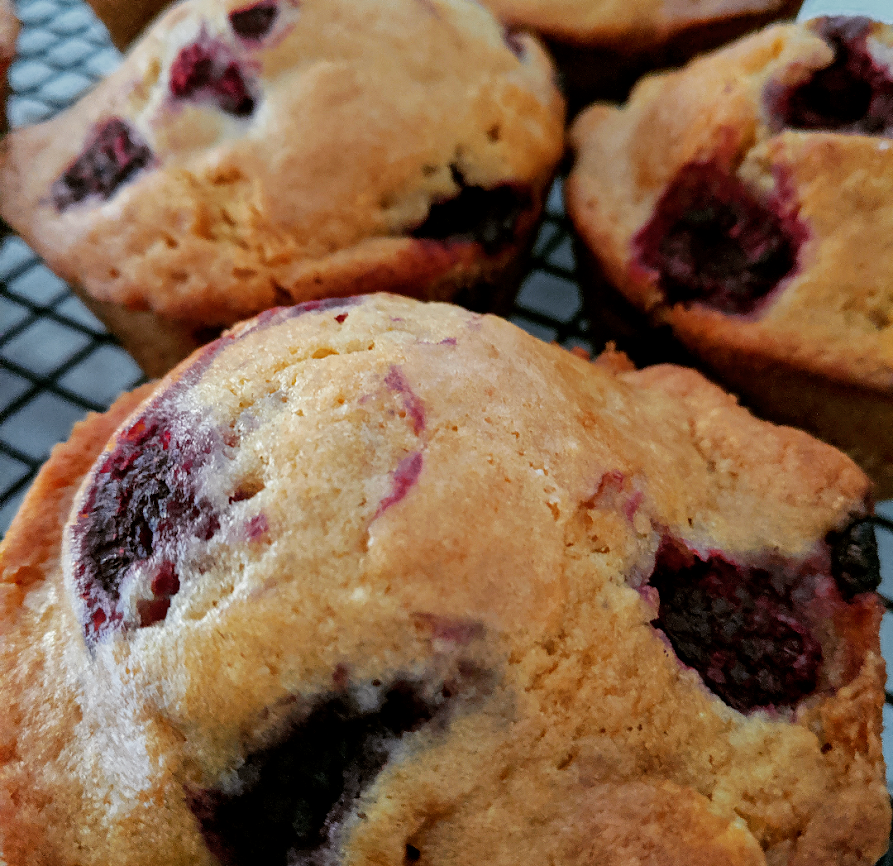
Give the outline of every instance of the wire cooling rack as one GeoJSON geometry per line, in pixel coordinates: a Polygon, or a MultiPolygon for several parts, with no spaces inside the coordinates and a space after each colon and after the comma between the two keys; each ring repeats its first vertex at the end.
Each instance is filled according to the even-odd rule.
{"type": "MultiPolygon", "coordinates": [[[[53,445],[68,438],[73,424],[90,411],[103,411],[122,392],[145,380],[139,368],[102,325],[20,239],[11,236],[0,242],[0,536],[6,531],[29,486],[53,445]]],[[[18,12],[23,27],[10,77],[13,94],[9,106],[10,124],[18,126],[43,120],[71,103],[85,88],[117,66],[120,59],[105,30],[82,0],[18,0],[18,12]]],[[[559,182],[549,195],[544,222],[534,248],[531,270],[516,296],[509,319],[537,337],[597,352],[583,310],[570,234],[559,182]]],[[[887,607],[880,638],[885,659],[893,661],[893,531],[880,531],[879,536],[883,579],[881,588],[887,607]]],[[[888,682],[884,743],[888,766],[893,765],[893,676],[888,682]]],[[[879,505],[879,513],[893,520],[893,501],[879,505]]],[[[883,866],[893,866],[893,853],[882,860],[883,866]]],[[[893,770],[888,770],[888,785],[893,790],[893,770]]]]}

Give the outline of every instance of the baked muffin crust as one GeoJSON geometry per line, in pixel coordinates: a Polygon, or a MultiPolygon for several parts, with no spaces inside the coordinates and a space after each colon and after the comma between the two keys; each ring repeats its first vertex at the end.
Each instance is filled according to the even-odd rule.
{"type": "Polygon", "coordinates": [[[193,0],[168,11],[143,38],[116,72],[61,116],[11,135],[0,151],[0,213],[113,328],[133,332],[166,325],[188,349],[228,325],[277,304],[384,289],[445,300],[465,287],[498,282],[522,256],[532,238],[544,196],[563,148],[563,104],[545,51],[528,35],[510,38],[483,8],[466,0],[384,2],[380,0],[263,0],[254,4],[193,0]]]}
{"type": "MultiPolygon", "coordinates": [[[[497,319],[399,298],[377,296],[270,313],[235,329],[154,387],[87,421],[56,451],[2,544],[0,698],[9,710],[0,724],[0,850],[8,863],[246,863],[245,796],[276,790],[275,773],[295,755],[328,755],[329,738],[343,743],[343,782],[322,828],[305,828],[312,806],[290,803],[306,861],[455,863],[461,860],[595,862],[780,864],[873,864],[886,845],[889,811],[879,739],[884,670],[876,637],[881,608],[868,583],[843,597],[833,539],[865,511],[868,481],[846,457],[800,432],[759,422],[693,371],[667,366],[636,372],[614,355],[592,366],[497,319]],[[802,597],[782,616],[822,646],[813,692],[735,710],[715,692],[716,675],[681,664],[654,574],[667,539],[700,563],[740,576],[762,570],[781,586],[800,586],[802,597]]],[[[249,825],[257,839],[273,838],[279,825],[249,825]]]]}
{"type": "Polygon", "coordinates": [[[892,79],[888,61],[893,29],[864,19],[840,19],[772,27],[690,64],[681,71],[644,79],[623,108],[595,105],[579,118],[571,134],[578,161],[568,181],[567,201],[572,220],[610,283],[653,322],[668,323],[687,349],[767,417],[803,426],[851,452],[888,495],[893,444],[888,434],[893,395],[893,347],[889,185],[893,164],[884,104],[892,79]],[[713,235],[695,224],[698,213],[711,213],[713,235]]]}

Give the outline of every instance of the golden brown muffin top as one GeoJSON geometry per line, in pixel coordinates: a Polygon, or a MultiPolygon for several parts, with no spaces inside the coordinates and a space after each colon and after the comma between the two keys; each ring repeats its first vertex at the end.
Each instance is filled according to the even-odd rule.
{"type": "Polygon", "coordinates": [[[262,0],[248,7],[236,0],[192,0],[166,12],[138,42],[118,70],[70,109],[48,122],[15,132],[0,151],[0,211],[61,276],[84,287],[94,297],[201,327],[227,324],[289,299],[297,285],[305,298],[333,293],[332,277],[354,272],[358,261],[389,267],[423,238],[433,206],[471,193],[476,213],[495,203],[497,225],[536,202],[563,149],[563,106],[548,57],[530,36],[508,36],[487,11],[469,0],[262,0]]]}
{"type": "MultiPolygon", "coordinates": [[[[643,79],[623,108],[595,105],[577,120],[571,135],[578,159],[568,183],[568,206],[575,223],[615,284],[640,308],[668,321],[688,338],[777,358],[836,380],[886,390],[893,384],[893,267],[891,183],[893,176],[893,124],[883,95],[893,88],[890,62],[893,28],[863,19],[840,19],[772,27],[695,61],[679,71],[643,79]],[[692,213],[712,208],[714,226],[727,218],[745,242],[727,255],[747,259],[744,278],[719,276],[711,298],[669,292],[658,261],[674,244],[697,243],[692,213]],[[688,200],[689,240],[669,238],[669,225],[688,200]],[[691,192],[697,187],[716,192],[710,203],[691,192]]],[[[717,262],[704,261],[697,270],[709,271],[717,262]]]]}
{"type": "Polygon", "coordinates": [[[626,863],[632,856],[673,864],[873,864],[885,846],[890,813],[879,740],[883,682],[876,596],[841,576],[840,543],[853,516],[864,513],[868,481],[845,456],[797,431],[761,423],[693,371],[668,366],[635,372],[614,355],[591,365],[496,318],[385,295],[274,311],[238,328],[173,372],[134,410],[136,396],[82,425],[47,465],[0,548],[0,703],[0,849],[8,864],[172,864],[265,861],[250,845],[273,838],[268,797],[289,802],[284,844],[346,863],[487,862],[626,863]],[[673,621],[674,587],[708,573],[768,614],[766,628],[729,617],[772,654],[786,641],[789,663],[749,671],[750,698],[728,680],[740,659],[728,646],[699,670],[677,658],[686,640],[673,621]],[[281,781],[291,765],[299,780],[281,781]]]}

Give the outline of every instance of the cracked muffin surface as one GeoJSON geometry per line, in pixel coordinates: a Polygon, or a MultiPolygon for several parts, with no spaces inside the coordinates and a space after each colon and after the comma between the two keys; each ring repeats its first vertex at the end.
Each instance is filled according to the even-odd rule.
{"type": "Polygon", "coordinates": [[[467,0],[260,0],[253,4],[191,0],[167,11],[139,41],[114,73],[60,117],[11,134],[0,152],[0,213],[72,285],[153,375],[165,372],[172,364],[144,360],[146,329],[168,329],[156,339],[182,343],[178,360],[223,327],[275,305],[384,289],[435,299],[453,298],[459,290],[511,282],[535,231],[544,196],[563,148],[563,104],[550,61],[533,37],[507,32],[485,9],[467,0]]]}
{"type": "MultiPolygon", "coordinates": [[[[568,209],[598,274],[654,325],[668,324],[686,350],[769,419],[799,425],[847,450],[878,483],[881,498],[893,490],[891,422],[893,418],[893,304],[890,185],[893,174],[893,72],[890,65],[893,28],[862,18],[839,17],[772,27],[694,62],[679,71],[644,79],[623,108],[594,105],[578,119],[571,134],[577,158],[567,186],[568,209]]],[[[611,294],[591,294],[596,305],[611,294]]]]}
{"type": "Polygon", "coordinates": [[[614,354],[591,365],[496,318],[393,296],[367,296],[270,311],[232,330],[168,375],[80,425],[43,470],[0,550],[0,851],[7,864],[308,864],[520,862],[607,864],[873,864],[885,847],[890,815],[880,743],[884,669],[878,646],[877,549],[859,519],[868,512],[868,481],[847,457],[803,433],[758,421],[694,371],[668,366],[636,371],[614,354]]]}

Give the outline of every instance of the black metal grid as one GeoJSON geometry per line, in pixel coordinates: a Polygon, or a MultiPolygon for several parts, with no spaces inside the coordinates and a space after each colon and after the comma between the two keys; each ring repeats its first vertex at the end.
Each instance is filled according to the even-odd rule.
{"type": "Polygon", "coordinates": [[[0,313],[3,317],[0,344],[0,523],[4,532],[20,500],[54,443],[66,439],[73,423],[90,411],[103,411],[121,391],[133,387],[144,379],[135,364],[122,354],[114,340],[70,292],[67,286],[56,282],[30,250],[16,240],[9,240],[0,251],[0,313]]]}
{"type": "MultiPolygon", "coordinates": [[[[141,371],[98,321],[20,239],[9,236],[0,243],[0,534],[5,532],[33,478],[55,443],[66,440],[74,423],[90,411],[103,411],[122,392],[144,381],[141,371]]],[[[107,33],[81,0],[19,0],[18,12],[24,26],[10,79],[13,90],[9,113],[12,126],[43,120],[71,103],[80,92],[117,65],[120,56],[110,44],[107,33]]],[[[593,352],[603,347],[593,345],[582,305],[568,220],[565,213],[560,183],[556,183],[549,196],[545,218],[534,248],[530,272],[516,296],[508,318],[537,337],[593,352]]],[[[882,628],[882,647],[887,658],[893,659],[893,504],[881,503],[880,535],[883,580],[881,592],[888,610],[882,628]]],[[[885,727],[893,730],[893,692],[888,687],[885,727]]],[[[884,738],[889,764],[893,762],[893,736],[884,738]]],[[[883,866],[893,866],[893,852],[882,860],[883,866]]]]}

